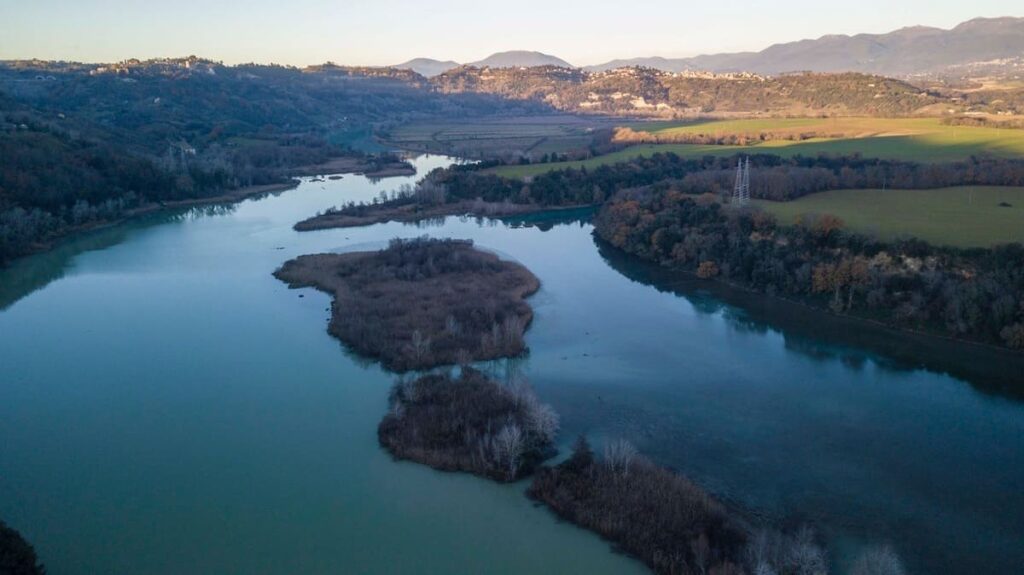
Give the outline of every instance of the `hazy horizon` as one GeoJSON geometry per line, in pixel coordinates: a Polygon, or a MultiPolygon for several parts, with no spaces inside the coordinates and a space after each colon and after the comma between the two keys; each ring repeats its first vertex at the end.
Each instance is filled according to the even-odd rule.
{"type": "Polygon", "coordinates": [[[951,27],[977,17],[1020,16],[1017,5],[1004,0],[980,0],[969,5],[939,6],[920,0],[912,0],[897,7],[880,0],[864,0],[852,14],[805,0],[778,2],[720,2],[713,5],[689,6],[657,0],[640,9],[623,10],[620,5],[572,0],[555,5],[527,0],[511,8],[482,7],[464,0],[425,4],[401,0],[384,5],[360,0],[340,5],[323,0],[298,0],[287,5],[261,0],[254,0],[242,11],[222,3],[182,0],[174,4],[147,5],[129,0],[87,0],[72,3],[56,0],[40,0],[30,3],[0,0],[0,59],[38,59],[99,62],[196,55],[233,64],[245,62],[272,63],[302,66],[330,61],[355,65],[389,66],[420,57],[469,63],[504,50],[531,50],[558,56],[579,67],[618,59],[658,56],[671,58],[723,52],[756,51],[774,44],[837,34],[884,33],[907,26],[951,27]],[[878,24],[878,14],[887,14],[883,24],[878,24]]]}

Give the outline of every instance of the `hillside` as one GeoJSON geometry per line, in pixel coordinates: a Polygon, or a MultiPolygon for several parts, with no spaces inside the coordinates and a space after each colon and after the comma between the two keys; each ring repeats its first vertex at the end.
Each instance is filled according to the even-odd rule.
{"type": "Polygon", "coordinates": [[[496,68],[553,66],[567,68],[574,68],[571,64],[557,57],[539,52],[518,50],[495,53],[481,60],[467,64],[472,67],[482,68],[487,67],[496,68]]]}
{"type": "Polygon", "coordinates": [[[549,108],[540,103],[481,94],[439,95],[422,75],[406,70],[346,67],[329,64],[304,69],[257,65],[225,66],[218,62],[191,57],[94,65],[35,61],[0,62],[0,229],[0,265],[72,229],[96,225],[157,203],[216,198],[239,188],[283,183],[295,170],[307,170],[344,154],[373,172],[394,158],[365,158],[357,143],[372,139],[373,128],[382,123],[437,117],[474,117],[545,113],[549,108]]]}
{"type": "Polygon", "coordinates": [[[803,115],[811,114],[886,116],[911,115],[944,100],[906,82],[862,74],[805,74],[768,77],[749,74],[671,74],[647,68],[626,68],[597,73],[548,66],[528,68],[486,69],[461,67],[432,78],[430,83],[440,92],[448,94],[483,93],[509,98],[542,102],[558,110],[579,113],[663,117],[696,116],[709,114],[774,115],[782,114],[803,115]]]}
{"type": "Polygon", "coordinates": [[[858,72],[890,76],[941,75],[946,74],[963,75],[976,66],[1024,73],[1024,18],[975,18],[948,30],[920,26],[904,28],[883,34],[827,35],[819,38],[776,44],[758,52],[749,52],[703,55],[691,58],[666,59],[662,58],[641,58],[614,61],[587,68],[592,71],[602,71],[627,65],[651,66],[666,71],[705,70],[721,72],[752,72],[762,74],[775,74],[797,71],[832,72],[858,72]]]}

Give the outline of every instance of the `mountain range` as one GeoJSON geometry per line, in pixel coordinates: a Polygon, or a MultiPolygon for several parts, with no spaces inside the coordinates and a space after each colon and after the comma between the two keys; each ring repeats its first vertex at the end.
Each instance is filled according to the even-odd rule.
{"type": "MultiPolygon", "coordinates": [[[[829,72],[858,72],[901,77],[923,74],[961,73],[982,65],[987,70],[1013,70],[1024,73],[1024,18],[974,18],[948,30],[939,28],[919,26],[904,28],[883,34],[830,35],[817,38],[773,45],[761,51],[702,55],[688,58],[653,57],[622,59],[585,67],[589,71],[599,72],[628,66],[641,66],[666,71],[752,72],[762,74],[775,74],[798,71],[829,72]]],[[[568,62],[554,56],[531,51],[499,52],[468,66],[493,68],[549,66],[572,67],[568,62]]],[[[419,58],[397,66],[431,77],[460,66],[455,62],[419,58]]]]}

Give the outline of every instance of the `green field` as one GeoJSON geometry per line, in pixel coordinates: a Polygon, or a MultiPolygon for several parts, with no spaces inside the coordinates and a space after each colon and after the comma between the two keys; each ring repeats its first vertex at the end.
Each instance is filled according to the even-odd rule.
{"type": "Polygon", "coordinates": [[[772,153],[782,156],[830,154],[847,155],[858,153],[866,157],[926,162],[942,162],[960,160],[980,153],[1004,157],[1024,157],[1024,130],[943,125],[937,118],[886,119],[882,118],[783,118],[777,119],[728,120],[683,123],[677,122],[634,123],[628,127],[662,137],[684,134],[709,134],[714,135],[737,134],[753,136],[763,132],[802,134],[812,133],[843,134],[841,138],[817,138],[802,140],[770,140],[750,146],[676,144],[641,144],[607,155],[581,161],[495,168],[494,172],[509,177],[526,177],[557,169],[586,167],[592,168],[659,152],[672,152],[685,157],[699,157],[707,155],[731,155],[739,153],[772,153]]]}
{"type": "Polygon", "coordinates": [[[935,244],[962,247],[986,247],[1002,243],[1024,242],[1024,188],[971,186],[928,190],[844,190],[817,193],[790,202],[753,201],[756,205],[775,215],[783,223],[793,223],[803,214],[832,214],[842,219],[850,230],[889,240],[903,236],[912,236],[935,244]],[[1011,207],[1000,207],[1002,202],[1008,203],[1011,207]]]}

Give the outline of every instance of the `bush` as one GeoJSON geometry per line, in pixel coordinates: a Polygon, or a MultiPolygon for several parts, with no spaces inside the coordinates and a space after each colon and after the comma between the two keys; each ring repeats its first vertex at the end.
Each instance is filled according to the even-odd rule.
{"type": "Polygon", "coordinates": [[[45,568],[39,563],[34,549],[17,531],[0,521],[0,574],[7,575],[41,575],[45,574],[45,568]]]}

